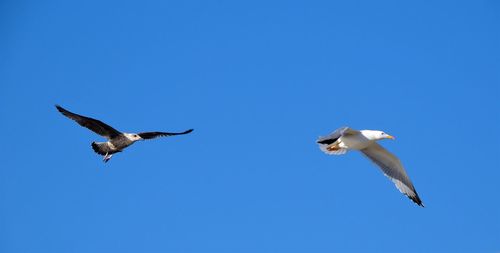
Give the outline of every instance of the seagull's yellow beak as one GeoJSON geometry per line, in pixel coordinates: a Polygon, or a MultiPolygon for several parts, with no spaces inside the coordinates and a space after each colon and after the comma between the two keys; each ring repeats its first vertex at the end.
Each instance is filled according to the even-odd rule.
{"type": "Polygon", "coordinates": [[[386,135],[388,136],[385,138],[395,140],[395,137],[390,135],[386,135]]]}

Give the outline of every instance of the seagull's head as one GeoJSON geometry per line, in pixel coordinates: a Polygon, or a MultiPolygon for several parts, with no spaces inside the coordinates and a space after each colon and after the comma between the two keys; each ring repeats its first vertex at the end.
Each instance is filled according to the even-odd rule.
{"type": "Polygon", "coordinates": [[[363,135],[365,135],[368,139],[376,141],[384,139],[394,139],[396,138],[382,131],[376,130],[362,130],[363,135]]]}
{"type": "Polygon", "coordinates": [[[143,140],[142,136],[141,138],[140,135],[133,133],[124,133],[125,136],[130,140],[135,142],[136,141],[143,140]]]}
{"type": "Polygon", "coordinates": [[[375,131],[377,132],[376,135],[377,140],[386,139],[390,139],[394,140],[395,138],[395,137],[388,134],[382,131],[375,131]]]}

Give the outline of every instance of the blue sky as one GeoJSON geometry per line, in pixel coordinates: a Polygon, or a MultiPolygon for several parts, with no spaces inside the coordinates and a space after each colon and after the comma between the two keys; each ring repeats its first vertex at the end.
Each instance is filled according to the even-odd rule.
{"type": "Polygon", "coordinates": [[[500,126],[500,4],[496,1],[151,1],[139,2],[109,1],[7,1],[0,2],[0,110],[2,135],[0,177],[0,252],[9,252],[394,252],[500,252],[500,157],[498,130],[500,126]],[[419,208],[401,194],[371,163],[356,152],[337,157],[325,155],[318,149],[314,139],[344,125],[359,129],[380,129],[397,137],[396,141],[383,141],[383,145],[400,157],[427,208],[419,208]],[[194,127],[193,134],[138,143],[104,164],[89,146],[102,138],[61,116],[53,106],[57,102],[72,111],[100,119],[123,131],[179,131],[194,127]]]}

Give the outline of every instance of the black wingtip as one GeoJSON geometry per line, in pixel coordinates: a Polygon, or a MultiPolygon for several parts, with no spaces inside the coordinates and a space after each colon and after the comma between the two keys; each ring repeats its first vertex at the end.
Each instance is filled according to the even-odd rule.
{"type": "Polygon", "coordinates": [[[408,196],[408,198],[409,198],[415,203],[419,206],[424,207],[425,207],[423,203],[419,197],[417,193],[416,195],[412,197],[408,196]]]}
{"type": "Polygon", "coordinates": [[[66,109],[61,106],[57,104],[55,106],[58,111],[63,114],[64,114],[65,116],[68,111],[66,109]]]}
{"type": "Polygon", "coordinates": [[[192,132],[194,129],[190,129],[184,132],[183,133],[183,134],[187,134],[192,132]]]}
{"type": "Polygon", "coordinates": [[[316,142],[319,144],[328,144],[328,145],[333,143],[337,140],[333,139],[322,139],[321,141],[321,139],[316,142]]]}

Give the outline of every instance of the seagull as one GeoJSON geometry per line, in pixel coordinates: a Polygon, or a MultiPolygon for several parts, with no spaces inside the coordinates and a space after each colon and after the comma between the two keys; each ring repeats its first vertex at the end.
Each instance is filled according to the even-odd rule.
{"type": "Polygon", "coordinates": [[[331,155],[341,155],[350,150],[358,150],[378,166],[387,177],[395,184],[399,191],[406,195],[409,198],[418,205],[424,207],[424,206],[414,187],[400,161],[397,157],[377,143],[378,140],[387,139],[395,139],[394,137],[382,131],[374,130],[355,130],[348,127],[341,127],[329,135],[321,137],[317,140],[320,149],[324,152],[331,155]]]}
{"type": "Polygon", "coordinates": [[[146,140],[166,136],[181,135],[190,133],[194,129],[190,129],[186,131],[177,133],[165,132],[153,132],[131,133],[123,133],[104,123],[102,121],[76,114],[69,111],[58,105],[56,105],[57,110],[67,117],[75,121],[80,125],[106,138],[109,141],[103,142],[92,142],[91,146],[96,153],[103,156],[103,160],[105,163],[109,161],[114,154],[122,151],[127,147],[138,141],[146,140]]]}

